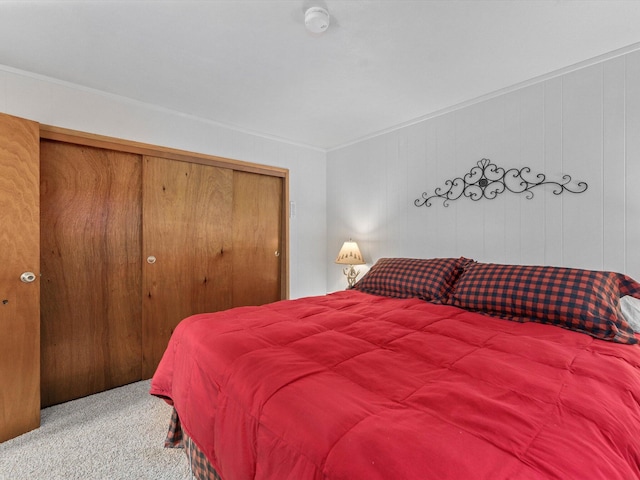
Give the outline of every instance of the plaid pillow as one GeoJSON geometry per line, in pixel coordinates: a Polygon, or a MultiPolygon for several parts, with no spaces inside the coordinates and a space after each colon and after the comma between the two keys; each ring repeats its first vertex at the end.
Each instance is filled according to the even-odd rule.
{"type": "Polygon", "coordinates": [[[530,321],[555,325],[585,333],[597,338],[628,344],[638,343],[633,331],[621,314],[619,297],[626,295],[640,296],[640,284],[628,277],[619,273],[555,267],[472,263],[467,265],[447,303],[466,309],[523,322],[530,321]]]}
{"type": "Polygon", "coordinates": [[[436,303],[444,303],[452,289],[465,264],[471,260],[462,257],[460,258],[442,258],[424,259],[402,258],[383,258],[377,261],[365,276],[353,287],[363,292],[377,295],[400,298],[408,298],[415,297],[436,303]]]}

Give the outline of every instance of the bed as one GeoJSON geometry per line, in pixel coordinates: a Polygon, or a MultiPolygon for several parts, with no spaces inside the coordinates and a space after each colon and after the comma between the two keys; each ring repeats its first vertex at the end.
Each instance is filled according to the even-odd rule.
{"type": "Polygon", "coordinates": [[[637,336],[640,284],[620,273],[553,267],[482,263],[464,258],[408,259],[380,259],[353,289],[324,295],[192,316],[179,323],[153,378],[150,391],[175,407],[167,443],[185,446],[196,478],[237,479],[581,479],[640,479],[640,349],[637,336]]]}

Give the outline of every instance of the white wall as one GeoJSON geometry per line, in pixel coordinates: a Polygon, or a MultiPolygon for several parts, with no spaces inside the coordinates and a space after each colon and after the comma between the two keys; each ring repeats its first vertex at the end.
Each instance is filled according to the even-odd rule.
{"type": "Polygon", "coordinates": [[[326,153],[318,150],[227,128],[204,120],[137,102],[18,71],[0,66],[0,111],[46,124],[135,141],[274,166],[288,168],[290,172],[290,199],[296,203],[297,216],[290,220],[290,293],[292,298],[326,293],[326,153]]]}
{"type": "Polygon", "coordinates": [[[332,263],[343,241],[351,237],[358,242],[369,266],[382,256],[426,257],[464,256],[487,262],[543,264],[625,272],[640,281],[640,52],[636,51],[547,79],[327,153],[328,291],[342,289],[346,285],[339,266],[332,263]],[[464,175],[484,157],[505,168],[530,166],[534,173],[541,172],[550,180],[569,174],[576,180],[586,181],[589,186],[585,193],[553,195],[549,187],[536,187],[533,200],[508,192],[492,200],[471,201],[465,198],[450,203],[448,209],[436,200],[431,207],[416,207],[413,202],[427,189],[431,193],[448,179],[464,175]]]}

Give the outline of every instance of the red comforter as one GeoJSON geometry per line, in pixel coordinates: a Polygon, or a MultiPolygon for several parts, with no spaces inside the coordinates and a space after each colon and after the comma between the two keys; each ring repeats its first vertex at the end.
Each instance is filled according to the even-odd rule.
{"type": "Polygon", "coordinates": [[[553,326],[530,323],[522,324],[413,299],[392,299],[352,291],[189,317],[178,326],[152,381],[151,392],[174,404],[184,428],[225,480],[246,479],[538,479],[640,479],[640,347],[611,343],[553,326]]]}

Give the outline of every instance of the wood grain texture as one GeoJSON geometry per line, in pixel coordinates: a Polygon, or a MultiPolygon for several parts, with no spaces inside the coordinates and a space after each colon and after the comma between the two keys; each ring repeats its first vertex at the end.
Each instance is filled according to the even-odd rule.
{"type": "Polygon", "coordinates": [[[222,310],[232,306],[232,255],[232,204],[233,170],[155,157],[144,156],[143,191],[143,256],[145,261],[143,265],[143,378],[152,376],[176,325],[184,318],[192,314],[222,310]],[[152,265],[145,260],[150,256],[154,256],[157,260],[152,265]]]}
{"type": "Polygon", "coordinates": [[[288,170],[157,147],[42,126],[4,115],[0,121],[0,219],[5,227],[0,233],[1,259],[6,267],[0,273],[0,322],[12,324],[11,331],[0,339],[0,441],[38,426],[40,408],[84,396],[151,376],[177,322],[193,313],[221,310],[237,304],[259,304],[288,296],[288,223],[286,217],[288,196],[288,170]],[[42,266],[42,316],[40,320],[40,282],[27,285],[17,280],[24,270],[39,273],[42,266]],[[152,253],[159,258],[155,268],[143,260],[152,253]],[[39,185],[39,158],[43,169],[39,185]],[[143,178],[147,184],[143,201],[143,178]],[[143,159],[143,153],[157,153],[143,159]],[[261,243],[250,248],[251,241],[261,243]]]}
{"type": "Polygon", "coordinates": [[[44,140],[41,145],[42,312],[42,406],[48,406],[139,380],[141,376],[141,256],[141,159],[138,155],[44,140]]]}
{"type": "MultiPolygon", "coordinates": [[[[289,169],[210,155],[192,152],[116,138],[99,135],[47,125],[40,125],[40,138],[88,146],[161,158],[168,160],[174,160],[230,169],[281,178],[283,187],[283,199],[281,207],[282,223],[281,233],[282,241],[280,260],[282,298],[289,298],[289,277],[290,273],[289,262],[289,239],[290,235],[288,211],[289,199],[289,169]]],[[[256,152],[256,157],[264,156],[264,152],[256,152]]]]}
{"type": "Polygon", "coordinates": [[[283,255],[281,236],[283,186],[281,178],[235,171],[233,179],[233,306],[256,305],[273,302],[282,299],[281,282],[280,256],[283,255]]]}
{"type": "Polygon", "coordinates": [[[289,174],[287,169],[210,155],[203,154],[122,139],[83,132],[47,125],[40,125],[40,132],[41,138],[118,151],[150,156],[172,160],[176,160],[206,165],[274,176],[284,177],[289,174]]]}
{"type": "Polygon", "coordinates": [[[37,123],[0,114],[0,226],[0,318],[0,423],[0,442],[16,436],[38,427],[40,423],[40,318],[39,312],[40,280],[28,284],[20,282],[20,275],[27,270],[39,274],[39,166],[39,127],[37,123]]]}

